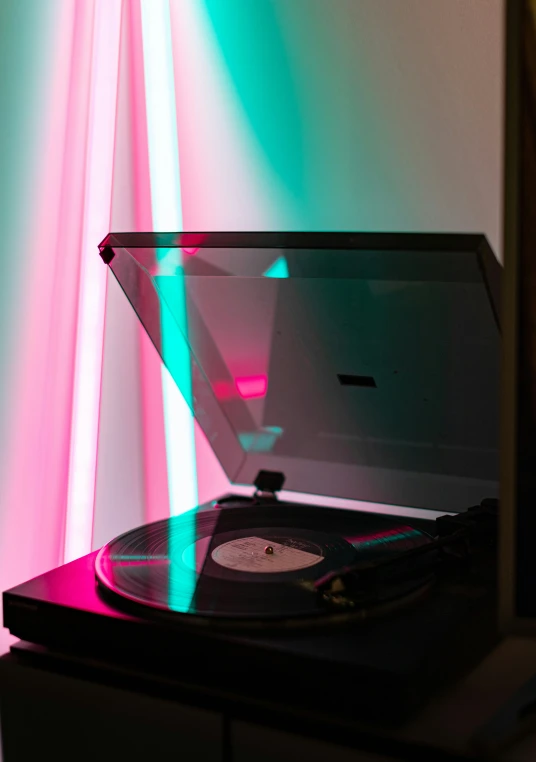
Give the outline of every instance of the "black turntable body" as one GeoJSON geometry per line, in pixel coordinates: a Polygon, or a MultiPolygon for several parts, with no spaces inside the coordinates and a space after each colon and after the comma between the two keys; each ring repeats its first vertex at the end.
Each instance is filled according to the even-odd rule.
{"type": "MultiPolygon", "coordinates": [[[[18,665],[173,701],[227,718],[224,723],[253,723],[347,747],[376,750],[394,759],[430,759],[430,750],[405,745],[391,732],[477,662],[498,640],[495,591],[498,473],[499,290],[500,269],[483,235],[229,234],[110,234],[100,246],[101,256],[113,272],[178,385],[232,484],[250,485],[249,495],[231,493],[183,514],[127,531],[103,548],[3,593],[4,624],[19,640],[1,670],[18,665]],[[312,504],[292,498],[295,493],[329,496],[312,504]],[[284,259],[284,277],[270,275],[272,264],[284,259]]],[[[228,729],[214,759],[237,759],[228,729]]]]}
{"type": "MultiPolygon", "coordinates": [[[[4,593],[5,624],[19,639],[47,647],[58,661],[61,654],[70,659],[96,659],[135,674],[139,670],[158,679],[196,685],[200,691],[217,692],[239,702],[261,701],[262,705],[291,706],[361,721],[401,722],[414,712],[428,697],[453,680],[497,641],[493,542],[476,552],[468,565],[462,562],[416,596],[386,611],[370,609],[367,615],[330,613],[324,617],[281,624],[260,619],[244,624],[190,623],[187,616],[174,622],[171,616],[143,617],[135,605],[121,605],[94,582],[97,551],[4,593]]],[[[363,525],[353,513],[329,508],[335,533],[339,525],[363,525]]],[[[434,531],[432,523],[413,520],[412,529],[434,531]]],[[[374,516],[374,530],[383,523],[392,527],[392,517],[374,516]]],[[[311,506],[295,506],[304,510],[311,514],[311,506]]],[[[270,504],[263,511],[281,509],[270,504]]],[[[232,513],[233,509],[225,506],[221,511],[232,513]]]]}

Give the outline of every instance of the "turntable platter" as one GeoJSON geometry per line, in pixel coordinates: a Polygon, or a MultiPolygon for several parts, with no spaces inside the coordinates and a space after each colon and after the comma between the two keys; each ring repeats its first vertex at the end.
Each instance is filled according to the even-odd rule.
{"type": "MultiPolygon", "coordinates": [[[[201,511],[196,510],[131,530],[104,546],[96,558],[96,574],[101,593],[113,597],[114,604],[135,610],[146,617],[156,616],[181,621],[252,625],[256,622],[299,622],[334,617],[334,612],[311,588],[311,583],[331,572],[360,561],[374,562],[431,543],[430,536],[416,528],[373,514],[279,503],[264,506],[232,507],[201,511]]],[[[430,574],[428,570],[421,576],[390,587],[375,604],[405,597],[430,584],[430,574]]],[[[363,609],[371,604],[364,600],[363,609]]]]}

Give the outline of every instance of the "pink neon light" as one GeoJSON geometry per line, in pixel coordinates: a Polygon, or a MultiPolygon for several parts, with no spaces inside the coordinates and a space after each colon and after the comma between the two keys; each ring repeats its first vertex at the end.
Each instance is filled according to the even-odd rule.
{"type": "Polygon", "coordinates": [[[241,397],[245,399],[264,397],[267,391],[268,380],[266,375],[257,375],[255,376],[243,377],[235,379],[236,386],[241,397]]]}
{"type": "Polygon", "coordinates": [[[223,401],[231,399],[236,398],[237,392],[235,384],[231,381],[223,380],[213,382],[212,387],[214,393],[216,397],[219,401],[223,401]]]}
{"type": "Polygon", "coordinates": [[[63,530],[65,517],[78,289],[80,241],[90,75],[93,4],[58,4],[54,19],[54,42],[50,55],[39,61],[45,72],[39,94],[39,102],[46,103],[46,110],[40,108],[39,139],[39,164],[28,170],[32,188],[19,206],[27,225],[18,247],[18,256],[24,260],[25,284],[21,286],[19,315],[14,317],[18,342],[7,365],[12,366],[11,388],[5,398],[12,400],[7,423],[10,446],[5,448],[0,485],[0,504],[4,507],[0,523],[0,580],[4,589],[52,568],[62,561],[63,530]]]}
{"type": "MultiPolygon", "coordinates": [[[[144,328],[139,327],[142,404],[143,447],[145,501],[145,517],[147,521],[153,521],[170,516],[170,511],[161,373],[161,361],[144,328]]],[[[141,8],[139,2],[130,2],[128,6],[128,30],[130,46],[130,86],[132,111],[134,191],[134,210],[136,231],[153,230],[148,142],[141,16],[141,8]]]]}
{"type": "Polygon", "coordinates": [[[67,562],[91,550],[92,538],[101,382],[101,377],[106,291],[106,271],[95,255],[95,242],[101,239],[109,229],[110,218],[117,95],[121,10],[122,0],[97,0],[95,4],[88,128],[88,134],[80,267],[80,281],[70,454],[64,557],[67,562]]]}

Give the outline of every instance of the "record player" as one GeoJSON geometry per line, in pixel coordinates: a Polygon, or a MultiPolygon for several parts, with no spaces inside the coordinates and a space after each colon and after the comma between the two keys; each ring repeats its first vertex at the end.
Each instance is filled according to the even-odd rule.
{"type": "Polygon", "coordinates": [[[413,711],[435,691],[485,654],[497,639],[494,580],[499,458],[500,268],[483,235],[311,233],[128,233],[107,235],[99,248],[184,396],[232,484],[251,486],[250,495],[231,493],[189,512],[124,533],[98,551],[3,593],[4,623],[14,635],[38,648],[18,647],[19,658],[52,658],[67,665],[93,659],[159,679],[193,682],[208,692],[225,687],[245,707],[256,700],[319,709],[333,715],[398,721],[413,711]],[[340,701],[350,686],[351,702],[340,701]],[[317,496],[312,506],[303,495],[317,496]]]}

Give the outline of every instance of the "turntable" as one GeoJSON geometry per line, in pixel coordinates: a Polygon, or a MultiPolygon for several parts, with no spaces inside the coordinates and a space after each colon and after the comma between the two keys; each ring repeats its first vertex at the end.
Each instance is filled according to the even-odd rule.
{"type": "Polygon", "coordinates": [[[114,274],[184,396],[232,484],[251,486],[250,496],[231,493],[187,513],[129,531],[95,552],[4,593],[4,623],[16,637],[35,645],[14,647],[20,660],[51,659],[72,669],[90,659],[161,681],[189,682],[212,696],[225,685],[236,706],[251,707],[257,701],[320,710],[328,715],[399,721],[485,653],[495,642],[494,552],[498,486],[499,312],[500,268],[483,235],[311,233],[109,234],[100,245],[101,258],[114,274]],[[305,494],[325,497],[308,505],[305,494]],[[350,688],[352,702],[340,701],[350,688]]]}

